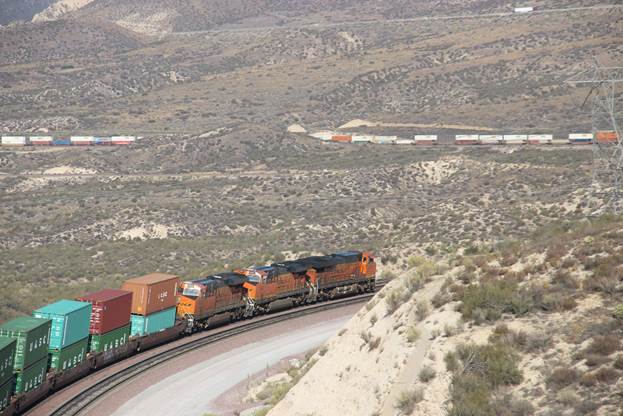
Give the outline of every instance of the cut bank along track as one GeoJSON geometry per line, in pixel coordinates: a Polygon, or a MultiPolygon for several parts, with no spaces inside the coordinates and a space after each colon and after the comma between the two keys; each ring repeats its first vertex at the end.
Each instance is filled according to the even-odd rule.
{"type": "MultiPolygon", "coordinates": [[[[188,342],[157,354],[139,362],[130,365],[107,377],[73,397],[50,414],[53,416],[77,416],[94,405],[107,394],[128,381],[166,361],[170,360],[192,351],[248,331],[265,327],[281,322],[315,313],[363,302],[373,297],[375,293],[370,293],[319,304],[312,305],[256,320],[251,321],[242,325],[220,331],[188,342]]],[[[376,292],[385,284],[377,283],[376,292]]]]}

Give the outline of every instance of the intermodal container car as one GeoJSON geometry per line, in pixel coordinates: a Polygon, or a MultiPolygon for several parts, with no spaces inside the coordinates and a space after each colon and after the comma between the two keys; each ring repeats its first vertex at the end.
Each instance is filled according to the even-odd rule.
{"type": "Polygon", "coordinates": [[[46,354],[44,358],[36,362],[30,366],[22,370],[17,371],[16,375],[15,394],[24,393],[34,389],[40,385],[41,385],[46,375],[48,367],[48,358],[46,354]]]}
{"type": "Polygon", "coordinates": [[[415,144],[414,140],[410,139],[402,139],[400,138],[396,140],[396,144],[403,145],[411,145],[415,144]]]}
{"type": "Polygon", "coordinates": [[[68,138],[54,138],[52,142],[52,145],[57,146],[70,146],[72,143],[70,139],[68,138]]]}
{"type": "Polygon", "coordinates": [[[89,339],[86,338],[64,348],[50,351],[50,368],[57,371],[64,371],[72,368],[83,362],[88,351],[89,339]]]}
{"type": "Polygon", "coordinates": [[[610,144],[617,143],[618,139],[617,133],[614,131],[597,131],[595,137],[597,143],[604,144],[610,144]]]}
{"type": "Polygon", "coordinates": [[[455,138],[455,144],[460,145],[472,145],[479,144],[479,136],[477,135],[456,135],[455,138]]]}
{"type": "Polygon", "coordinates": [[[501,135],[480,135],[478,136],[479,138],[480,144],[487,145],[493,145],[500,144],[503,140],[503,136],[501,135]]]}
{"type": "Polygon", "coordinates": [[[112,139],[109,137],[95,137],[94,140],[94,144],[97,145],[108,145],[108,146],[112,145],[112,139]]]}
{"type": "Polygon", "coordinates": [[[0,337],[0,384],[2,384],[11,378],[12,378],[14,370],[14,362],[17,342],[15,338],[11,338],[2,336],[4,337],[0,337]]]}
{"type": "Polygon", "coordinates": [[[375,136],[372,138],[372,142],[378,144],[395,144],[397,140],[397,136],[375,136]]]}
{"type": "Polygon", "coordinates": [[[79,146],[86,146],[93,145],[96,139],[92,136],[72,136],[70,137],[71,143],[72,145],[79,146]]]}
{"type": "Polygon", "coordinates": [[[121,289],[132,292],[132,314],[146,315],[176,306],[177,300],[176,295],[179,282],[179,277],[174,275],[159,273],[154,273],[127,280],[123,284],[121,289]]]}
{"type": "Polygon", "coordinates": [[[414,141],[416,145],[429,145],[436,144],[438,139],[436,135],[414,135],[414,141]]]}
{"type": "Polygon", "coordinates": [[[593,140],[593,134],[591,133],[576,133],[572,134],[569,134],[569,143],[574,144],[592,144],[593,140]]]}
{"type": "Polygon", "coordinates": [[[9,405],[11,396],[12,396],[15,381],[14,380],[13,374],[11,374],[11,377],[3,383],[0,383],[0,411],[4,409],[9,405]]]}
{"type": "Polygon", "coordinates": [[[532,135],[528,135],[528,144],[551,144],[554,137],[550,134],[530,134],[532,135]]]}
{"type": "Polygon", "coordinates": [[[103,334],[95,334],[90,336],[89,347],[89,351],[94,352],[104,352],[114,348],[117,348],[127,343],[130,335],[130,326],[129,324],[125,326],[103,334]]]}
{"type": "Polygon", "coordinates": [[[357,134],[352,136],[352,143],[368,143],[372,141],[372,136],[368,135],[363,135],[357,134]]]}
{"type": "Polygon", "coordinates": [[[136,138],[133,136],[112,136],[111,139],[111,144],[114,145],[129,145],[133,143],[134,143],[136,138]]]}
{"type": "Polygon", "coordinates": [[[175,325],[176,309],[177,308],[174,307],[150,314],[146,316],[142,315],[131,315],[131,336],[141,336],[162,331],[175,325]]]}
{"type": "Polygon", "coordinates": [[[24,136],[2,136],[1,139],[1,145],[4,146],[25,146],[26,144],[26,137],[24,136]]]}
{"type": "Polygon", "coordinates": [[[346,143],[351,143],[352,141],[352,136],[350,135],[334,135],[331,137],[331,141],[335,142],[346,143]]]}
{"type": "Polygon", "coordinates": [[[77,298],[78,301],[91,303],[92,307],[89,330],[89,334],[101,334],[109,332],[129,324],[132,305],[132,292],[128,291],[113,289],[105,289],[98,292],[93,293],[77,298]]]}
{"type": "Polygon", "coordinates": [[[0,325],[0,336],[12,337],[16,339],[16,346],[14,364],[14,369],[19,370],[31,365],[43,358],[47,359],[51,324],[51,320],[31,317],[19,317],[0,325]]]}
{"type": "Polygon", "coordinates": [[[52,319],[52,328],[50,334],[50,338],[49,349],[61,349],[73,344],[89,336],[89,331],[91,311],[92,305],[87,302],[81,302],[70,300],[62,300],[33,311],[33,316],[37,318],[52,319]]]}
{"type": "Polygon", "coordinates": [[[53,136],[30,136],[29,141],[31,145],[36,146],[48,146],[52,145],[53,140],[53,136]]]}
{"type": "Polygon", "coordinates": [[[527,135],[517,134],[511,134],[509,135],[505,135],[504,134],[502,143],[505,144],[510,145],[514,145],[525,144],[527,141],[528,137],[527,135]]]}

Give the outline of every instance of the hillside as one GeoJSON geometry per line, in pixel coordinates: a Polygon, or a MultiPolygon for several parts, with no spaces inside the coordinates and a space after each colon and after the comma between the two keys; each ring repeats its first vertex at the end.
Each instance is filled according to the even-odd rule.
{"type": "Polygon", "coordinates": [[[397,276],[333,338],[309,359],[305,374],[293,385],[287,381],[271,386],[273,392],[290,390],[268,415],[272,416],[321,415],[325,416],[351,414],[366,415],[619,415],[623,401],[620,392],[623,385],[623,355],[621,349],[623,338],[623,271],[621,267],[623,219],[619,217],[602,217],[581,221],[562,221],[540,229],[529,237],[493,245],[483,244],[433,256],[415,255],[404,249],[396,253],[401,259],[383,274],[387,277],[397,276]]]}
{"type": "MultiPolygon", "coordinates": [[[[504,14],[473,18],[476,12],[510,11],[510,5],[501,1],[422,2],[402,1],[380,2],[296,2],[245,1],[225,2],[180,0],[172,2],[97,0],[52,22],[29,23],[0,28],[0,54],[4,57],[0,72],[0,131],[50,129],[60,133],[82,131],[103,134],[128,131],[143,135],[170,133],[201,133],[218,128],[269,127],[273,134],[280,133],[292,122],[323,129],[358,118],[397,123],[476,125],[506,132],[549,132],[561,134],[591,129],[589,110],[580,106],[588,91],[563,82],[594,57],[606,65],[621,61],[621,8],[560,11],[527,15],[504,14]],[[448,14],[471,17],[438,20],[388,20],[448,14]],[[181,35],[175,32],[207,29],[213,32],[181,35]]],[[[542,7],[591,6],[592,2],[544,2],[542,7]]]]}
{"type": "Polygon", "coordinates": [[[0,25],[4,25],[16,21],[30,21],[33,17],[35,15],[54,3],[55,0],[0,0],[0,25]]]}

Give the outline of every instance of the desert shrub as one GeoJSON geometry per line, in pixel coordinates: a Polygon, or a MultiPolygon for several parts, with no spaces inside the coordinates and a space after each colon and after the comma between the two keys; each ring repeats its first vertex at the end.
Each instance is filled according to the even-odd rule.
{"type": "Polygon", "coordinates": [[[579,373],[577,369],[565,367],[559,367],[554,369],[547,379],[547,383],[549,387],[553,388],[558,390],[568,386],[576,382],[579,376],[579,373]]]}
{"type": "Polygon", "coordinates": [[[428,366],[424,366],[420,371],[418,376],[420,381],[426,383],[435,378],[436,374],[436,372],[432,367],[428,366]]]}
{"type": "Polygon", "coordinates": [[[586,290],[591,291],[602,292],[611,295],[615,293],[618,282],[618,278],[610,276],[598,276],[594,275],[586,280],[584,286],[586,290]]]}
{"type": "Polygon", "coordinates": [[[519,357],[515,350],[505,345],[499,344],[475,345],[477,344],[461,344],[457,349],[458,356],[461,361],[463,368],[463,373],[474,373],[485,379],[494,388],[503,385],[510,385],[517,384],[522,381],[522,376],[521,372],[518,368],[519,357]]]}
{"type": "Polygon", "coordinates": [[[417,304],[416,309],[416,316],[419,321],[421,321],[427,317],[430,313],[430,308],[431,310],[430,304],[426,301],[422,301],[417,304]]]}
{"type": "Polygon", "coordinates": [[[560,269],[552,276],[552,283],[561,287],[571,289],[575,289],[579,288],[579,282],[571,274],[568,270],[560,269]]]}
{"type": "Polygon", "coordinates": [[[602,383],[611,384],[619,378],[619,372],[611,367],[603,367],[599,369],[594,373],[596,380],[602,383]]]}
{"type": "Polygon", "coordinates": [[[599,366],[606,363],[611,360],[606,356],[599,355],[595,354],[587,354],[586,357],[585,362],[588,367],[594,367],[599,366]]]}
{"type": "Polygon", "coordinates": [[[574,409],[577,415],[586,415],[590,414],[596,410],[600,407],[600,404],[590,399],[585,398],[577,404],[577,405],[574,409]]]}
{"type": "Polygon", "coordinates": [[[390,281],[395,279],[397,276],[395,273],[390,270],[384,270],[381,274],[381,278],[386,281],[390,281]]]}
{"type": "Polygon", "coordinates": [[[491,395],[491,387],[487,380],[475,374],[463,374],[461,375],[455,374],[452,379],[450,390],[450,407],[448,412],[448,416],[495,416],[495,411],[490,399],[491,395]]]}
{"type": "Polygon", "coordinates": [[[508,345],[512,347],[518,348],[523,350],[527,344],[528,339],[528,335],[523,331],[514,331],[508,328],[508,326],[504,324],[498,324],[494,329],[489,338],[489,342],[495,342],[502,343],[508,345]]]}
{"type": "Polygon", "coordinates": [[[553,293],[549,293],[543,294],[540,300],[539,305],[543,310],[548,311],[558,311],[556,312],[573,310],[577,305],[577,303],[574,298],[564,294],[555,292],[553,293]]]}
{"type": "Polygon", "coordinates": [[[452,295],[446,291],[438,291],[433,297],[431,301],[433,306],[436,308],[438,308],[444,305],[452,300],[452,295]]]}
{"type": "Polygon", "coordinates": [[[601,336],[595,336],[590,344],[587,348],[585,353],[589,354],[609,355],[620,349],[620,342],[619,338],[613,335],[605,335],[601,336]]]}
{"type": "Polygon", "coordinates": [[[459,369],[460,365],[457,354],[454,352],[450,351],[449,350],[444,357],[444,361],[446,366],[447,371],[451,372],[455,372],[459,369]]]}
{"type": "Polygon", "coordinates": [[[557,396],[557,401],[568,407],[572,407],[578,404],[580,399],[578,395],[572,390],[566,389],[564,389],[559,392],[557,396]]]}
{"type": "Polygon", "coordinates": [[[618,355],[616,359],[613,364],[614,368],[621,370],[623,370],[623,355],[618,355]]]}
{"type": "Polygon", "coordinates": [[[408,342],[410,343],[414,343],[420,338],[421,334],[419,330],[414,326],[411,326],[406,332],[406,337],[408,342]]]}
{"type": "Polygon", "coordinates": [[[579,382],[582,386],[586,387],[590,387],[594,386],[597,382],[596,378],[594,373],[588,372],[583,374],[580,378],[579,382]]]}
{"type": "Polygon", "coordinates": [[[458,280],[467,285],[473,283],[476,279],[476,275],[473,271],[469,271],[467,270],[463,272],[458,276],[458,280]]]}
{"type": "Polygon", "coordinates": [[[410,295],[411,294],[412,294],[419,290],[423,287],[425,283],[423,278],[417,274],[413,274],[405,278],[404,283],[405,286],[410,295]]]}
{"type": "Polygon", "coordinates": [[[403,303],[406,300],[408,293],[403,287],[397,287],[390,291],[387,295],[385,299],[387,310],[390,315],[397,310],[403,303]]]}
{"type": "Polygon", "coordinates": [[[516,282],[508,280],[494,280],[481,283],[480,285],[471,285],[467,287],[461,299],[462,303],[461,309],[464,319],[474,320],[477,324],[486,321],[494,321],[500,318],[503,313],[512,313],[516,315],[520,315],[529,311],[533,306],[530,298],[526,292],[518,288],[516,282]]]}
{"type": "Polygon", "coordinates": [[[614,318],[618,319],[623,321],[623,304],[618,304],[618,305],[614,307],[613,314],[614,318]]]}
{"type": "Polygon", "coordinates": [[[406,390],[400,393],[395,406],[402,414],[408,415],[412,413],[417,403],[423,400],[424,396],[422,389],[414,389],[412,390],[406,390]]]}

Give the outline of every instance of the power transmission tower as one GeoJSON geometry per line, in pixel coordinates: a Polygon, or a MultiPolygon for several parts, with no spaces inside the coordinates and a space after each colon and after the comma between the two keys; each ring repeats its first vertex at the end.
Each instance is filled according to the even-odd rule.
{"type": "Polygon", "coordinates": [[[623,82],[623,67],[604,67],[595,62],[591,68],[580,72],[566,81],[573,84],[589,85],[590,89],[582,105],[590,101],[592,105],[591,113],[593,140],[592,144],[593,152],[592,193],[593,200],[603,200],[603,204],[596,208],[595,213],[600,213],[611,209],[615,214],[622,211],[621,190],[621,184],[623,180],[623,142],[617,120],[616,105],[617,100],[616,91],[616,84],[623,82]],[[614,132],[614,138],[606,139],[601,134],[598,138],[598,132],[614,132]]]}

